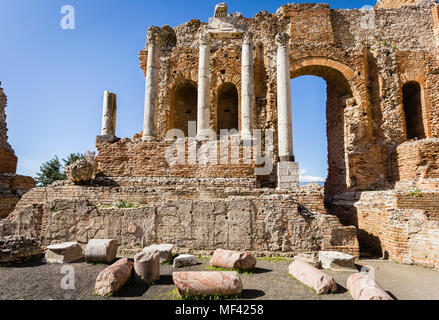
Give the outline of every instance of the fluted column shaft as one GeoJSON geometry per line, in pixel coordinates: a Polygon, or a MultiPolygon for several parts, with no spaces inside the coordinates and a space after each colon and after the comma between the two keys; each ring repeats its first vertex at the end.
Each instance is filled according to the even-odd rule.
{"type": "Polygon", "coordinates": [[[210,50],[210,36],[208,32],[204,32],[200,35],[199,56],[198,83],[197,118],[197,137],[205,137],[208,135],[204,132],[210,127],[209,118],[210,120],[210,105],[209,101],[210,79],[210,68],[209,64],[210,50]]]}

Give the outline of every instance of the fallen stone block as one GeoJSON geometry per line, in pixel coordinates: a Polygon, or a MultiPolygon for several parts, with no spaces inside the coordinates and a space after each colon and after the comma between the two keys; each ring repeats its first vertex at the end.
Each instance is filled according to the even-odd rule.
{"type": "Polygon", "coordinates": [[[314,289],[317,294],[325,294],[329,292],[335,292],[337,289],[337,284],[334,278],[324,273],[308,263],[297,258],[289,267],[289,274],[296,278],[297,280],[314,289]]]}
{"type": "Polygon", "coordinates": [[[295,256],[294,255],[294,260],[298,259],[306,262],[310,264],[319,269],[320,267],[320,262],[317,253],[301,253],[295,256]]]}
{"type": "Polygon", "coordinates": [[[143,250],[151,250],[149,249],[158,250],[160,253],[160,261],[162,262],[166,262],[170,260],[172,256],[172,250],[174,246],[175,245],[169,244],[154,244],[144,248],[143,250]]]}
{"type": "Polygon", "coordinates": [[[76,261],[82,259],[84,255],[82,247],[76,242],[67,242],[48,246],[45,254],[45,258],[48,263],[68,263],[76,261]]]}
{"type": "Polygon", "coordinates": [[[325,269],[338,270],[357,270],[355,266],[355,257],[351,255],[339,252],[325,251],[320,251],[318,256],[320,263],[321,267],[325,269]]]}
{"type": "Polygon", "coordinates": [[[364,272],[351,275],[348,279],[347,284],[347,288],[354,300],[393,300],[393,298],[380,286],[372,279],[368,273],[362,273],[364,272]]]}
{"type": "Polygon", "coordinates": [[[134,272],[136,281],[141,281],[146,283],[150,283],[160,279],[160,252],[157,250],[150,249],[152,250],[144,250],[134,256],[134,272]]]}
{"type": "Polygon", "coordinates": [[[223,295],[234,295],[242,293],[242,282],[238,273],[234,271],[220,272],[210,271],[212,272],[173,272],[173,280],[178,290],[181,295],[208,295],[210,296],[218,294],[223,295]]]}
{"type": "Polygon", "coordinates": [[[118,246],[118,242],[113,239],[90,239],[85,249],[85,258],[87,262],[100,262],[111,263],[115,259],[117,252],[118,246]]]}
{"type": "Polygon", "coordinates": [[[220,267],[230,269],[235,269],[248,270],[253,269],[256,265],[256,259],[251,253],[226,250],[221,249],[217,249],[214,254],[210,261],[210,265],[216,267],[220,267]]]}
{"type": "Polygon", "coordinates": [[[133,263],[126,258],[124,258],[119,260],[113,264],[102,271],[98,276],[96,280],[95,289],[96,294],[103,296],[107,296],[112,295],[118,291],[129,279],[131,276],[133,268],[133,263]]]}
{"type": "Polygon", "coordinates": [[[175,258],[173,262],[173,266],[174,268],[178,268],[188,266],[192,266],[197,264],[197,261],[195,256],[187,254],[182,254],[175,258]]]}

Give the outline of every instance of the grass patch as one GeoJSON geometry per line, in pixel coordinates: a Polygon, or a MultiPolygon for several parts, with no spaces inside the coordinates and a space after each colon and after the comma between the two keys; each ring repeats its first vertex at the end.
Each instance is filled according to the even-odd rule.
{"type": "Polygon", "coordinates": [[[207,267],[206,265],[206,270],[209,271],[235,271],[239,273],[240,274],[247,274],[252,275],[255,273],[254,270],[254,269],[247,270],[239,269],[230,269],[219,267],[212,266],[208,265],[207,267]]]}
{"type": "Polygon", "coordinates": [[[414,197],[423,197],[423,193],[417,188],[415,190],[409,193],[409,196],[414,197]]]}
{"type": "Polygon", "coordinates": [[[137,208],[140,206],[137,204],[128,202],[120,200],[119,200],[114,203],[114,207],[118,208],[127,209],[133,208],[137,208]]]}

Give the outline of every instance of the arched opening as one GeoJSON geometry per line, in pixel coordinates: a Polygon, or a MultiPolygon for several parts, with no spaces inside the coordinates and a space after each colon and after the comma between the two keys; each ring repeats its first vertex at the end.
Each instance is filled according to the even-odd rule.
{"type": "Polygon", "coordinates": [[[188,121],[197,121],[197,87],[191,82],[187,81],[180,85],[175,88],[173,94],[171,106],[170,123],[169,129],[181,129],[188,137],[188,121]]]}
{"type": "Polygon", "coordinates": [[[296,81],[292,79],[292,98],[298,94],[293,91],[300,91],[309,97],[303,99],[302,105],[298,105],[293,98],[292,105],[292,113],[295,125],[293,123],[293,134],[294,152],[302,170],[306,169],[307,173],[302,172],[302,176],[308,174],[312,177],[302,177],[302,182],[318,182],[323,184],[325,170],[327,167],[327,176],[324,182],[326,200],[339,193],[347,191],[349,183],[349,174],[347,166],[345,135],[347,124],[345,120],[345,110],[347,102],[354,96],[349,83],[341,72],[331,67],[323,65],[310,65],[297,68],[292,73],[290,78],[294,79],[303,76],[313,76],[314,86],[297,87],[296,81]],[[306,166],[310,163],[304,160],[300,164],[300,158],[311,158],[318,154],[318,159],[314,169],[306,166]],[[311,121],[314,125],[320,126],[318,132],[312,132],[307,125],[306,121],[311,121]],[[313,172],[316,172],[316,181],[303,181],[312,180],[313,172]],[[310,106],[310,101],[315,101],[320,105],[310,106]],[[321,106],[325,101],[326,97],[326,110],[321,106]],[[308,141],[300,146],[301,139],[308,141]],[[308,119],[303,119],[303,115],[308,113],[308,119]],[[326,88],[322,81],[326,81],[326,88]],[[316,93],[321,96],[316,98],[316,93]],[[300,126],[306,127],[300,130],[300,126]],[[310,137],[314,137],[310,143],[310,137]],[[327,143],[321,143],[323,139],[327,143]],[[319,80],[314,77],[319,77],[319,80]]]}
{"type": "Polygon", "coordinates": [[[324,79],[314,76],[301,76],[291,80],[292,114],[294,154],[295,159],[300,165],[300,184],[317,183],[323,185],[326,180],[328,173],[328,146],[326,134],[326,89],[327,85],[324,79]]]}
{"type": "Polygon", "coordinates": [[[231,83],[223,83],[218,90],[217,109],[217,131],[219,135],[221,129],[225,129],[229,130],[234,129],[239,130],[239,98],[238,91],[235,85],[231,83]]]}
{"type": "Polygon", "coordinates": [[[406,134],[408,140],[417,138],[418,139],[422,139],[426,137],[425,132],[422,113],[421,88],[420,83],[413,81],[405,83],[402,89],[403,101],[403,106],[405,118],[405,122],[406,134]]]}

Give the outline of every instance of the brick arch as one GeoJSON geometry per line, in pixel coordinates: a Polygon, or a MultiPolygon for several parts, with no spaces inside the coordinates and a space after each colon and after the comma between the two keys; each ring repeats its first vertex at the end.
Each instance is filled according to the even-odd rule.
{"type": "Polygon", "coordinates": [[[224,81],[219,84],[216,89],[215,95],[216,107],[216,125],[215,125],[218,135],[220,129],[235,129],[240,130],[241,128],[240,122],[241,118],[240,116],[241,110],[240,88],[234,82],[224,81]],[[224,105],[220,105],[221,101],[220,100],[226,92],[233,93],[234,97],[236,94],[236,106],[232,106],[232,109],[229,110],[230,114],[225,114],[224,105]],[[234,123],[233,128],[229,127],[230,123],[234,123]],[[227,127],[219,127],[224,123],[227,127]],[[226,119],[231,117],[234,119],[226,119]]]}
{"type": "Polygon", "coordinates": [[[361,73],[336,60],[324,57],[309,57],[301,59],[295,60],[290,63],[290,77],[294,78],[306,75],[313,75],[325,79],[327,83],[327,104],[326,108],[327,120],[328,155],[328,175],[325,187],[325,196],[330,198],[335,194],[354,188],[360,187],[364,176],[360,173],[361,167],[355,164],[360,162],[351,151],[360,147],[365,151],[372,140],[372,128],[370,108],[367,89],[361,73]]]}
{"type": "MultiPolygon", "coordinates": [[[[402,102],[403,92],[403,87],[407,84],[411,82],[415,82],[419,84],[421,89],[421,104],[423,121],[425,132],[426,137],[431,137],[431,127],[429,119],[430,119],[430,106],[427,93],[426,95],[427,85],[427,79],[424,74],[416,72],[407,72],[400,75],[400,87],[399,92],[402,102]]],[[[405,114],[403,106],[401,102],[401,108],[402,114],[404,118],[404,132],[407,137],[407,131],[405,119],[405,114]]]]}
{"type": "Polygon", "coordinates": [[[188,137],[188,121],[196,121],[197,117],[197,83],[191,80],[180,78],[173,86],[170,91],[171,99],[168,121],[168,130],[173,129],[181,129],[188,137]]]}

